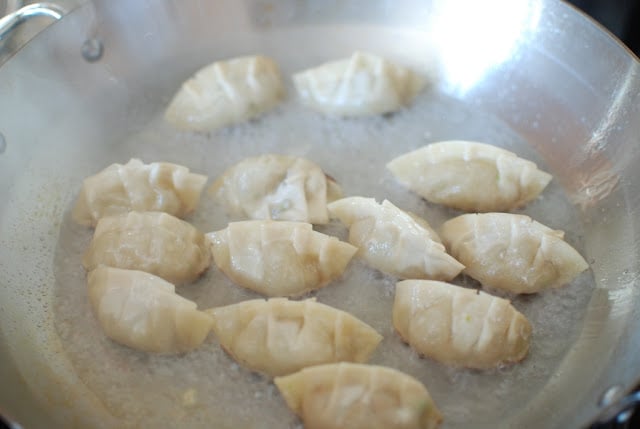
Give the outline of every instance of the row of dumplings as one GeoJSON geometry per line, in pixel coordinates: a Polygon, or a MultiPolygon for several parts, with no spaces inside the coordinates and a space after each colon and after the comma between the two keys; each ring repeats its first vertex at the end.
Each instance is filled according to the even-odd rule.
{"type": "MultiPolygon", "coordinates": [[[[106,334],[120,343],[152,352],[181,352],[199,346],[212,328],[224,350],[245,366],[272,376],[288,377],[314,373],[305,367],[339,361],[366,362],[382,338],[375,330],[349,314],[310,300],[296,302],[284,299],[254,300],[202,312],[194,304],[176,294],[174,285],[194,281],[212,261],[235,283],[269,296],[296,296],[323,286],[340,276],[355,253],[379,270],[407,280],[397,283],[392,320],[399,335],[420,353],[451,365],[484,368],[521,360],[527,353],[532,326],[504,299],[433,280],[451,280],[463,270],[486,285],[523,294],[562,285],[586,268],[584,261],[557,233],[525,216],[500,213],[462,215],[445,223],[441,230],[442,240],[426,221],[385,201],[380,205],[373,199],[358,197],[343,198],[338,184],[309,160],[269,154],[237,163],[215,181],[210,191],[234,213],[250,218],[267,219],[232,223],[223,230],[204,235],[187,223],[167,213],[128,211],[133,210],[164,210],[182,217],[194,209],[207,177],[191,174],[186,168],[164,163],[143,164],[135,159],[124,166],[115,164],[85,181],[73,215],[81,224],[96,225],[94,238],[82,261],[88,271],[91,303],[106,334]],[[325,223],[333,217],[349,226],[349,244],[312,230],[311,223],[325,223]]],[[[507,163],[481,158],[479,162],[500,172],[510,171],[507,163]]],[[[517,189],[514,207],[534,198],[517,189]]],[[[429,398],[428,414],[432,423],[441,418],[429,398]]],[[[444,142],[432,146],[485,146],[468,142],[444,142]]],[[[469,153],[483,153],[467,149],[457,162],[476,163],[469,153]]],[[[525,187],[531,171],[507,186],[525,187]]],[[[289,405],[296,410],[289,393],[282,391],[289,405]]],[[[474,169],[467,166],[466,180],[474,169]]],[[[310,417],[297,412],[306,421],[310,417]]]]}
{"type": "MultiPolygon", "coordinates": [[[[273,59],[260,55],[256,55],[215,62],[201,69],[185,82],[174,96],[165,113],[165,119],[178,129],[205,132],[229,125],[236,124],[258,116],[272,109],[281,102],[285,95],[284,85],[278,66],[273,59]]],[[[298,97],[303,104],[321,113],[336,116],[354,117],[388,113],[398,110],[411,101],[425,86],[424,79],[411,70],[370,53],[355,52],[351,57],[327,63],[295,74],[293,80],[298,97]]]]}
{"type": "MultiPolygon", "coordinates": [[[[519,207],[536,197],[550,180],[551,176],[510,152],[482,143],[451,141],[432,144],[390,161],[389,168],[404,184],[426,199],[456,208],[473,207],[478,211],[492,207],[492,212],[461,215],[444,223],[439,236],[423,218],[402,210],[385,200],[380,204],[371,198],[355,197],[343,198],[339,185],[318,166],[302,158],[270,154],[246,159],[229,168],[211,186],[210,191],[232,214],[241,218],[287,221],[323,224],[335,217],[348,226],[351,246],[316,232],[308,225],[256,223],[231,223],[227,229],[209,234],[216,262],[231,279],[268,296],[296,296],[322,286],[339,276],[354,253],[380,271],[406,279],[429,279],[449,281],[463,271],[486,287],[516,293],[533,293],[565,284],[587,268],[586,262],[564,239],[564,232],[551,229],[524,215],[494,212],[519,207]],[[315,258],[322,262],[311,278],[302,280],[299,274],[289,273],[291,281],[277,278],[279,272],[296,266],[276,260],[279,254],[290,263],[302,250],[303,244],[318,249],[315,258]],[[264,257],[274,259],[257,265],[250,258],[279,236],[288,234],[298,248],[283,250],[264,257]],[[453,176],[441,173],[448,170],[457,171],[453,176]]],[[[78,223],[95,226],[100,218],[129,211],[159,211],[182,217],[194,211],[207,178],[183,167],[165,163],[144,164],[135,158],[125,165],[116,164],[85,180],[73,214],[78,223]]],[[[192,281],[207,267],[202,264],[192,278],[166,278],[172,282],[192,281]]]]}
{"type": "Polygon", "coordinates": [[[100,266],[88,273],[89,293],[94,310],[106,334],[115,341],[139,349],[156,352],[192,350],[203,342],[212,328],[222,347],[239,362],[251,369],[275,377],[274,381],[289,407],[304,421],[306,427],[339,428],[436,428],[442,420],[442,416],[424,385],[412,377],[394,369],[364,364],[382,338],[374,329],[347,313],[311,300],[293,301],[284,298],[258,299],[203,311],[196,310],[196,304],[177,295],[173,285],[156,276],[140,271],[100,266]]]}
{"type": "MultiPolygon", "coordinates": [[[[507,211],[523,206],[538,196],[550,182],[552,176],[538,169],[533,162],[517,157],[514,153],[488,144],[465,141],[446,141],[431,144],[396,158],[386,165],[399,182],[430,202],[469,212],[486,212],[507,211]]],[[[281,155],[264,155],[245,159],[231,167],[214,182],[209,190],[235,214],[254,219],[290,220],[321,224],[329,222],[326,204],[343,197],[341,187],[317,165],[303,158],[281,155]]],[[[194,210],[207,180],[206,176],[192,173],[185,167],[167,163],[154,163],[146,165],[135,158],[125,165],[113,164],[98,174],[85,179],[73,216],[81,224],[94,226],[100,217],[130,210],[159,210],[183,218],[194,210]]]]}
{"type": "MultiPolygon", "coordinates": [[[[101,219],[82,263],[89,273],[89,287],[92,304],[107,335],[134,348],[151,352],[184,352],[200,345],[212,324],[221,345],[233,356],[251,369],[271,375],[281,375],[280,365],[286,368],[285,373],[307,366],[317,358],[333,357],[342,360],[365,361],[382,338],[373,329],[345,313],[314,311],[321,304],[304,301],[286,301],[292,308],[276,305],[278,301],[257,300],[254,304],[263,309],[263,314],[252,309],[249,301],[229,307],[228,312],[218,309],[210,311],[214,323],[199,315],[194,304],[175,294],[175,286],[194,279],[209,266],[211,257],[203,234],[187,223],[165,213],[153,212],[132,212],[101,219]],[[200,334],[183,343],[179,334],[170,342],[155,334],[153,325],[143,329],[140,321],[147,317],[152,323],[160,317],[154,314],[158,302],[177,303],[191,316],[187,317],[177,310],[172,317],[182,320],[197,320],[200,334]],[[352,349],[349,355],[327,347],[329,339],[334,347],[339,336],[352,349]],[[243,343],[265,347],[260,354],[253,349],[245,350],[243,343]],[[277,356],[271,361],[267,358],[262,366],[251,361],[258,357],[277,356]],[[325,348],[327,353],[314,352],[313,341],[319,341],[318,347],[325,348]],[[272,338],[280,327],[285,338],[281,340],[272,338]],[[286,337],[291,334],[294,346],[286,347],[286,337]],[[257,341],[267,333],[271,335],[268,342],[257,341]],[[292,320],[297,320],[304,330],[296,330],[292,320]],[[136,333],[136,337],[126,338],[128,328],[136,333]],[[330,314],[324,323],[319,315],[330,314]],[[331,331],[329,320],[337,323],[331,331]],[[130,326],[132,320],[138,321],[136,326],[130,326]],[[313,353],[300,355],[305,350],[313,353]]],[[[503,363],[518,361],[526,354],[531,329],[526,320],[506,300],[436,281],[406,280],[397,283],[393,314],[394,326],[403,338],[421,353],[446,363],[476,368],[490,368],[503,363]],[[466,337],[476,341],[470,344],[460,340],[466,337]],[[481,332],[489,320],[489,329],[481,332]],[[513,335],[502,335],[510,330],[513,335]]],[[[340,276],[355,252],[354,247],[312,230],[309,224],[293,222],[245,221],[230,224],[224,231],[212,233],[214,237],[210,243],[217,266],[237,284],[267,295],[291,295],[292,289],[297,296],[302,291],[317,288],[340,276]],[[328,247],[309,237],[315,235],[321,241],[349,246],[347,255],[323,251],[328,247]],[[220,242],[215,236],[232,231],[237,226],[244,240],[232,240],[234,244],[220,242]],[[325,266],[327,261],[333,261],[330,272],[325,266]]],[[[176,333],[188,334],[189,324],[176,323],[176,333]]]]}

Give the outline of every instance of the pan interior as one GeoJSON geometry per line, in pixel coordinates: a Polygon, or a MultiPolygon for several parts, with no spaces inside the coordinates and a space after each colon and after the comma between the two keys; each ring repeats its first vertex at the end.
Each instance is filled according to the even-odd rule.
{"type": "MultiPolygon", "coordinates": [[[[528,145],[500,121],[435,92],[422,96],[411,108],[391,117],[351,121],[328,119],[302,109],[296,101],[287,102],[274,113],[256,121],[206,136],[174,133],[157,117],[146,129],[117,145],[105,162],[117,162],[135,155],[148,161],[166,159],[190,166],[215,178],[231,164],[247,156],[270,152],[301,155],[318,163],[343,186],[346,195],[362,195],[389,200],[428,219],[434,227],[457,213],[426,203],[399,186],[383,166],[395,156],[431,141],[459,137],[492,142],[539,161],[528,145]]],[[[102,334],[87,301],[85,272],[79,263],[91,235],[89,229],[75,225],[66,215],[62,221],[54,265],[55,272],[54,319],[64,350],[83,380],[117,415],[145,416],[145,423],[160,424],[174,414],[187,426],[209,421],[223,422],[222,426],[277,427],[294,423],[281,400],[270,381],[238,366],[212,339],[196,351],[180,357],[153,356],[116,346],[102,334]],[[182,397],[197,391],[197,405],[185,407],[182,397]]],[[[594,283],[591,274],[585,274],[566,287],[536,296],[513,298],[514,305],[531,320],[536,334],[529,357],[523,364],[486,372],[450,368],[419,357],[392,331],[391,314],[395,281],[355,260],[342,279],[313,294],[321,302],[349,312],[372,326],[385,337],[370,363],[399,368],[426,383],[448,421],[464,427],[493,426],[527,403],[555,372],[577,336],[594,283]],[[479,400],[489,390],[492,396],[479,400]]],[[[569,241],[582,249],[583,226],[578,211],[572,207],[557,182],[546,191],[543,198],[522,211],[553,227],[565,230],[569,241]]],[[[200,308],[225,305],[260,296],[233,285],[215,266],[198,283],[178,288],[180,294],[197,302],[200,308]]],[[[223,210],[206,196],[191,220],[202,232],[225,228],[228,220],[223,210]]],[[[345,229],[336,223],[317,229],[346,238],[345,229]]]]}
{"type": "MultiPolygon", "coordinates": [[[[509,149],[555,175],[540,199],[518,211],[566,234],[566,239],[584,255],[593,268],[566,287],[533,296],[509,297],[532,322],[534,335],[529,357],[521,364],[485,372],[451,368],[419,357],[394,334],[391,322],[394,280],[354,260],[342,279],[313,294],[321,302],[349,311],[385,336],[370,362],[406,371],[425,383],[446,418],[445,428],[539,427],[542,413],[548,420],[544,427],[561,427],[594,412],[599,383],[632,315],[637,267],[634,214],[637,201],[630,198],[624,176],[629,161],[622,162],[618,151],[589,144],[600,113],[597,109],[582,111],[566,100],[590,96],[588,89],[569,95],[534,80],[557,72],[568,80],[564,87],[583,88],[545,54],[521,40],[511,53],[472,75],[462,73],[464,65],[441,56],[433,33],[391,25],[325,22],[321,6],[314,13],[319,23],[307,23],[304,13],[294,9],[282,25],[277,6],[267,10],[262,2],[194,3],[193,8],[176,9],[172,2],[158,2],[139,26],[123,26],[150,3],[141,1],[128,16],[106,1],[88,6],[65,18],[68,27],[54,27],[40,39],[0,71],[0,89],[14,100],[39,100],[17,114],[8,102],[0,102],[0,112],[7,118],[0,128],[7,141],[0,177],[7,179],[0,234],[0,264],[3,286],[2,331],[15,366],[39,400],[64,426],[72,421],[81,426],[165,426],[202,427],[298,427],[298,421],[291,415],[271,382],[240,367],[222,351],[212,336],[198,350],[179,357],[155,356],[120,347],[103,336],[89,307],[81,258],[92,231],[74,224],[68,215],[83,179],[113,162],[125,162],[132,157],[178,163],[214,178],[243,157],[272,152],[303,156],[319,164],[342,185],[345,193],[385,199],[425,217],[434,227],[460,213],[427,203],[398,185],[384,167],[391,158],[436,140],[458,139],[484,141],[509,149]],[[278,61],[285,77],[319,62],[347,56],[356,49],[369,50],[426,71],[433,83],[409,108],[388,116],[353,120],[323,117],[300,106],[289,83],[287,100],[273,112],[248,123],[206,134],[176,132],[162,120],[162,111],[183,80],[209,61],[251,53],[265,53],[278,61]],[[78,52],[86,35],[100,35],[106,52],[97,64],[84,63],[78,52]],[[211,38],[212,24],[199,15],[210,17],[225,32],[235,23],[223,40],[211,38]],[[176,33],[156,29],[171,22],[176,33]],[[261,20],[239,20],[253,16],[259,6],[261,20]],[[61,59],[52,66],[44,52],[61,59]],[[230,11],[225,21],[216,7],[230,11]],[[597,352],[602,359],[586,361],[597,352]]],[[[197,283],[177,289],[204,309],[259,297],[235,286],[214,267],[197,283]]],[[[190,221],[204,232],[224,228],[230,219],[207,193],[190,221]]],[[[333,223],[318,230],[345,238],[345,229],[333,223]]],[[[536,23],[546,11],[537,9],[536,23]]],[[[473,288],[472,282],[462,279],[459,283],[473,288]]]]}

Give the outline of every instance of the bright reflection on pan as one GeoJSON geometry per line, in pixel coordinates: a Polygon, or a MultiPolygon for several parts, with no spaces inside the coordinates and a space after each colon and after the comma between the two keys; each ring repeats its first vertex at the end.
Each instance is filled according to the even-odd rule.
{"type": "Polygon", "coordinates": [[[435,4],[431,30],[437,46],[439,47],[445,80],[454,92],[462,95],[480,81],[487,72],[506,61],[514,55],[520,41],[538,27],[541,11],[541,2],[517,0],[440,0],[435,4]]]}

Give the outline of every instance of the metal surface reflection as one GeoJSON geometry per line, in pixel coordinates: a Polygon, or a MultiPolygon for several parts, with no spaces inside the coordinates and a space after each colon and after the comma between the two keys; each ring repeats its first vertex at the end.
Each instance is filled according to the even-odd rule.
{"type": "MultiPolygon", "coordinates": [[[[191,159],[186,163],[215,175],[229,159],[229,148],[265,148],[265,134],[254,130],[268,121],[253,123],[250,131],[205,135],[174,134],[160,120],[165,105],[181,82],[210,60],[259,52],[276,57],[287,75],[327,60],[344,57],[358,48],[439,71],[422,101],[422,110],[409,110],[373,123],[308,119],[280,123],[276,141],[300,156],[312,150],[330,166],[342,160],[330,148],[355,143],[348,155],[357,158],[344,180],[358,175],[382,149],[394,151],[402,144],[417,146],[439,139],[468,138],[514,147],[544,163],[554,175],[557,194],[545,196],[555,210],[537,212],[554,224],[573,218],[579,226],[572,237],[581,242],[593,270],[585,286],[597,286],[561,301],[556,293],[537,303],[562,306],[553,316],[571,315],[569,322],[543,317],[535,345],[543,363],[532,360],[522,378],[444,371],[425,362],[388,354],[400,368],[430,369],[428,380],[448,411],[449,428],[560,428],[584,426],[599,414],[598,398],[614,383],[626,390],[636,382],[640,366],[640,288],[640,180],[636,166],[640,161],[640,78],[637,61],[604,32],[564,3],[556,0],[422,0],[246,1],[96,0],[68,15],[0,68],[0,130],[10,144],[0,158],[0,200],[12,203],[0,206],[0,244],[0,274],[0,368],[4,385],[24,386],[21,392],[0,390],[1,407],[29,427],[89,427],[97,420],[103,428],[132,413],[130,397],[151,404],[145,418],[180,418],[177,425],[189,426],[168,391],[182,395],[175,373],[164,369],[145,379],[157,383],[157,388],[130,380],[148,373],[147,359],[133,361],[142,371],[123,370],[119,359],[103,359],[113,367],[85,358],[89,342],[78,341],[73,355],[59,338],[49,310],[60,270],[54,264],[63,213],[82,178],[109,162],[140,155],[147,159],[191,159]],[[78,52],[83,41],[96,37],[105,44],[104,56],[89,65],[78,52]],[[577,195],[588,201],[577,216],[562,201],[577,195]],[[556,327],[571,326],[570,336],[557,334],[556,327]],[[539,340],[548,334],[547,348],[539,340]]],[[[261,421],[253,427],[270,427],[259,407],[272,411],[265,397],[251,396],[241,407],[226,409],[213,395],[226,392],[207,384],[209,405],[188,410],[214,414],[221,419],[245,413],[261,421]]],[[[256,380],[236,376],[236,372],[212,371],[208,359],[201,378],[191,362],[183,367],[194,382],[220,382],[239,390],[256,380]]],[[[376,185],[366,192],[382,192],[390,183],[380,173],[369,173],[376,185]]],[[[71,337],[99,341],[89,330],[80,338],[62,311],[71,337]]],[[[75,302],[88,305],[81,294],[68,295],[70,306],[75,302]]],[[[84,272],[68,276],[84,289],[84,272]]]]}
{"type": "Polygon", "coordinates": [[[541,3],[503,0],[490,0],[479,2],[472,2],[461,0],[443,0],[435,3],[432,32],[442,63],[444,76],[452,91],[463,94],[479,82],[489,70],[513,58],[515,52],[524,39],[537,29],[541,14],[541,3]]]}

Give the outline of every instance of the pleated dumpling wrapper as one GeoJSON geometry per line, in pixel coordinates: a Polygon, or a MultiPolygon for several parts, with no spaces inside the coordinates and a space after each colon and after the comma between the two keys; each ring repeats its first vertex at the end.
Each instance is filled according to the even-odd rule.
{"type": "Polygon", "coordinates": [[[536,198],[552,179],[551,175],[538,169],[535,163],[521,158],[509,151],[487,144],[468,141],[445,141],[431,144],[400,156],[388,163],[387,167],[394,175],[399,182],[429,201],[464,211],[473,212],[507,211],[522,206],[536,198]]]}
{"type": "Polygon", "coordinates": [[[508,300],[493,296],[483,292],[452,285],[444,282],[425,280],[406,280],[397,283],[393,308],[393,325],[402,338],[419,353],[448,365],[482,369],[488,369],[520,361],[525,357],[528,351],[532,329],[526,317],[515,309],[508,300]]]}
{"type": "Polygon", "coordinates": [[[125,214],[101,218],[96,227],[92,241],[83,258],[83,264],[86,270],[90,271],[101,264],[113,267],[145,271],[158,276],[176,285],[191,282],[198,278],[211,265],[211,256],[209,246],[203,234],[190,224],[166,213],[154,212],[130,212],[125,214]]]}
{"type": "Polygon", "coordinates": [[[199,202],[201,193],[207,180],[207,176],[191,173],[187,167],[165,162],[157,162],[146,164],[135,158],[123,165],[115,163],[95,175],[85,179],[72,214],[75,221],[83,225],[95,226],[100,218],[132,211],[162,211],[178,217],[183,217],[194,211],[199,202]]]}
{"type": "Polygon", "coordinates": [[[442,226],[440,235],[450,253],[465,265],[464,273],[479,281],[483,286],[510,292],[528,294],[562,286],[570,282],[580,273],[589,268],[584,258],[570,245],[563,240],[564,232],[552,229],[524,215],[501,213],[463,214],[446,222],[442,226]]]}
{"type": "Polygon", "coordinates": [[[154,275],[140,271],[99,266],[88,274],[88,290],[91,306],[105,334],[116,342],[138,350],[155,353],[180,353],[190,351],[201,345],[210,331],[213,321],[212,317],[204,312],[198,311],[195,303],[176,294],[173,285],[154,275]]]}
{"type": "Polygon", "coordinates": [[[414,378],[397,370],[380,366],[343,362],[309,367],[291,375],[276,377],[274,381],[290,409],[302,419],[305,429],[436,429],[442,421],[442,416],[424,385],[414,378]]]}
{"type": "Polygon", "coordinates": [[[268,57],[257,55],[236,58],[215,62],[197,71],[193,77],[184,82],[165,112],[165,119],[177,129],[205,132],[229,125],[236,124],[258,116],[275,107],[284,97],[285,91],[278,65],[268,57]]]}
{"type": "Polygon", "coordinates": [[[348,313],[317,302],[313,299],[301,301],[291,301],[285,298],[272,298],[268,300],[259,299],[246,301],[227,306],[206,310],[214,319],[213,330],[223,348],[238,362],[252,370],[272,376],[287,375],[309,366],[344,361],[365,362],[383,338],[373,328],[348,313]]]}
{"type": "Polygon", "coordinates": [[[208,191],[224,204],[230,213],[250,219],[265,219],[307,222],[314,224],[324,224],[328,222],[327,203],[342,197],[342,192],[338,184],[332,179],[316,164],[303,158],[274,154],[267,154],[245,159],[226,170],[213,184],[208,191]]]}
{"type": "Polygon", "coordinates": [[[464,266],[447,253],[438,236],[425,220],[412,213],[403,211],[385,199],[380,205],[373,198],[349,197],[331,203],[328,207],[331,217],[337,218],[349,227],[349,242],[359,248],[357,255],[373,267],[386,273],[402,278],[451,280],[461,272],[464,266]]]}
{"type": "Polygon", "coordinates": [[[363,52],[355,52],[351,57],[344,59],[325,63],[317,67],[302,71],[294,75],[293,79],[299,98],[303,104],[315,110],[328,115],[350,117],[367,116],[394,112],[409,104],[413,99],[425,86],[425,80],[413,71],[375,55],[363,52]]]}
{"type": "Polygon", "coordinates": [[[225,229],[207,234],[215,263],[234,283],[267,296],[298,296],[322,287],[341,276],[349,262],[356,252],[357,248],[336,238],[314,231],[311,224],[296,222],[272,221],[244,221],[231,223],[225,229]]]}

